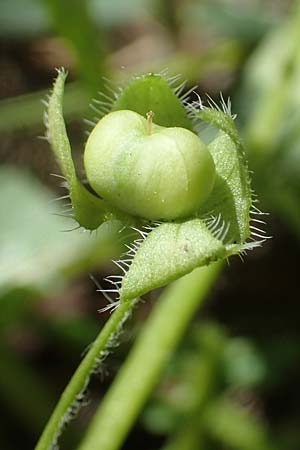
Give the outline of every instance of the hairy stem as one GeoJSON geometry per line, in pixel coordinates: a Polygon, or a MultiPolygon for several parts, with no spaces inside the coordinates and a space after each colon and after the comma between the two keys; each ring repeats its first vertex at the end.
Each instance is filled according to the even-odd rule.
{"type": "Polygon", "coordinates": [[[136,301],[121,303],[121,305],[113,313],[101,331],[72,377],[69,383],[65,389],[36,446],[34,450],[48,450],[55,446],[56,441],[61,433],[64,426],[68,420],[72,408],[80,398],[81,393],[85,390],[90,376],[97,367],[100,360],[107,356],[107,350],[111,349],[124,323],[130,315],[136,301]]]}
{"type": "Polygon", "coordinates": [[[204,300],[210,288],[213,284],[221,268],[222,263],[216,263],[207,267],[197,269],[177,281],[165,290],[153,311],[134,347],[94,417],[85,438],[80,446],[79,450],[118,450],[122,444],[168,361],[170,356],[184,332],[188,323],[199,306],[204,300]]]}

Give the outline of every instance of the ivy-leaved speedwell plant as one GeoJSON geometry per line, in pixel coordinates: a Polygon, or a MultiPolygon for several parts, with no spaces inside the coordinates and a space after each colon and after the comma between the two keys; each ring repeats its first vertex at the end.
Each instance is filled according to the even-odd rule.
{"type": "Polygon", "coordinates": [[[87,179],[94,193],[79,181],[73,162],[62,111],[63,94],[66,75],[65,70],[59,70],[48,104],[48,109],[45,118],[48,139],[67,184],[75,221],[82,227],[89,230],[96,230],[105,222],[120,221],[120,229],[131,228],[138,236],[127,248],[127,252],[115,263],[121,271],[120,275],[110,275],[106,280],[113,286],[104,294],[115,295],[106,308],[115,310],[78,368],[56,408],[36,448],[40,450],[47,450],[55,445],[63,426],[80,406],[78,400],[85,389],[90,375],[108,353],[139,297],[155,288],[163,286],[201,266],[207,265],[235,254],[240,254],[261,244],[265,239],[264,232],[257,225],[250,225],[251,219],[261,225],[261,211],[255,206],[243,147],[231,113],[230,100],[226,103],[221,95],[221,107],[208,97],[208,106],[203,105],[200,98],[195,102],[188,103],[188,94],[182,94],[185,85],[176,77],[169,79],[163,74],[148,74],[133,78],[126,87],[112,91],[110,95],[103,93],[93,103],[99,110],[99,121],[95,124],[84,149],[84,163],[87,179]],[[203,124],[210,128],[210,139],[205,144],[202,137],[203,124]]]}

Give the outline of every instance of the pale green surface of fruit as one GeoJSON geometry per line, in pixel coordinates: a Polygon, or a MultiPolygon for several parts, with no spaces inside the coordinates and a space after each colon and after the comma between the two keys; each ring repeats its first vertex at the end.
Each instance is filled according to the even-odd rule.
{"type": "Polygon", "coordinates": [[[167,220],[188,217],[194,214],[208,197],[212,190],[215,176],[215,168],[213,160],[207,148],[195,134],[186,129],[177,127],[167,128],[152,124],[151,134],[149,134],[149,123],[146,118],[132,111],[124,110],[110,113],[100,120],[90,135],[86,144],[84,156],[84,163],[87,177],[90,184],[97,194],[114,206],[130,214],[152,220],[158,219],[167,220]]]}

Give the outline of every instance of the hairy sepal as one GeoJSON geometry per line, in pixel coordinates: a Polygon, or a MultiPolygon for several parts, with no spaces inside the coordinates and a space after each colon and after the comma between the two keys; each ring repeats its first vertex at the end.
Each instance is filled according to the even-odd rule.
{"type": "Polygon", "coordinates": [[[158,125],[166,127],[180,127],[193,130],[193,124],[187,112],[182,103],[176,94],[181,85],[176,84],[173,86],[171,81],[158,74],[146,74],[135,78],[119,93],[112,107],[112,111],[123,110],[131,110],[136,112],[145,117],[150,110],[154,113],[154,122],[158,125]]]}
{"type": "Polygon", "coordinates": [[[248,171],[244,162],[244,158],[239,149],[228,134],[222,132],[208,147],[213,157],[216,169],[216,178],[213,190],[208,200],[199,212],[199,216],[202,217],[212,212],[216,216],[220,215],[223,221],[227,223],[229,227],[226,239],[226,243],[242,244],[250,236],[249,221],[250,223],[251,192],[249,182],[248,171]]]}
{"type": "Polygon", "coordinates": [[[66,181],[66,186],[69,190],[74,215],[74,219],[83,227],[90,230],[96,229],[104,222],[111,219],[123,219],[122,215],[118,216],[118,214],[103,201],[88,191],[80,182],[77,177],[71,153],[71,149],[64,121],[62,104],[63,102],[64,86],[67,74],[63,69],[58,70],[58,75],[54,83],[52,94],[50,96],[45,120],[46,124],[46,137],[50,144],[62,174],[66,181]]]}
{"type": "Polygon", "coordinates": [[[214,215],[221,215],[222,219],[229,224],[228,233],[226,237],[228,243],[242,244],[250,237],[250,211],[252,203],[252,194],[250,184],[249,172],[244,150],[232,117],[227,113],[211,108],[202,108],[200,111],[194,110],[195,117],[215,127],[219,130],[219,135],[212,141],[208,147],[214,160],[217,174],[214,189],[205,205],[199,210],[200,217],[213,211],[214,215]]]}

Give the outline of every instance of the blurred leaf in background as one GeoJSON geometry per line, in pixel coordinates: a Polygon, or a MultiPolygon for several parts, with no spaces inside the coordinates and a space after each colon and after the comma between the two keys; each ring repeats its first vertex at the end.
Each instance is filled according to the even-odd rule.
{"type": "Polygon", "coordinates": [[[261,418],[255,416],[261,413],[259,406],[255,406],[256,399],[255,392],[250,389],[264,381],[266,370],[266,365],[261,354],[248,339],[229,338],[221,327],[215,324],[202,322],[194,325],[180,351],[175,355],[156,396],[155,400],[149,405],[144,414],[144,420],[147,426],[156,433],[169,433],[169,442],[163,449],[168,450],[199,448],[199,441],[204,448],[214,442],[215,448],[230,448],[240,450],[256,449],[267,450],[276,448],[271,442],[271,438],[261,418]],[[247,370],[243,372],[243,366],[247,366],[247,370]],[[240,353],[239,359],[234,358],[240,353]]]}
{"type": "Polygon", "coordinates": [[[2,294],[13,288],[19,287],[35,289],[40,293],[54,292],[70,277],[81,271],[89,270],[109,258],[120,249],[120,242],[116,239],[119,228],[117,222],[114,228],[102,227],[98,232],[92,235],[81,230],[68,231],[77,226],[72,219],[61,217],[68,206],[64,209],[55,202],[55,198],[39,181],[29,174],[13,168],[2,166],[0,173],[0,210],[6,213],[2,215],[1,226],[0,285],[2,294]]]}
{"type": "Polygon", "coordinates": [[[250,159],[254,172],[254,179],[257,191],[261,193],[267,208],[269,208],[299,236],[300,218],[299,200],[300,188],[300,131],[300,50],[299,7],[287,20],[268,33],[255,51],[248,60],[243,69],[244,74],[238,101],[241,117],[244,124],[244,132],[250,159]]]}

